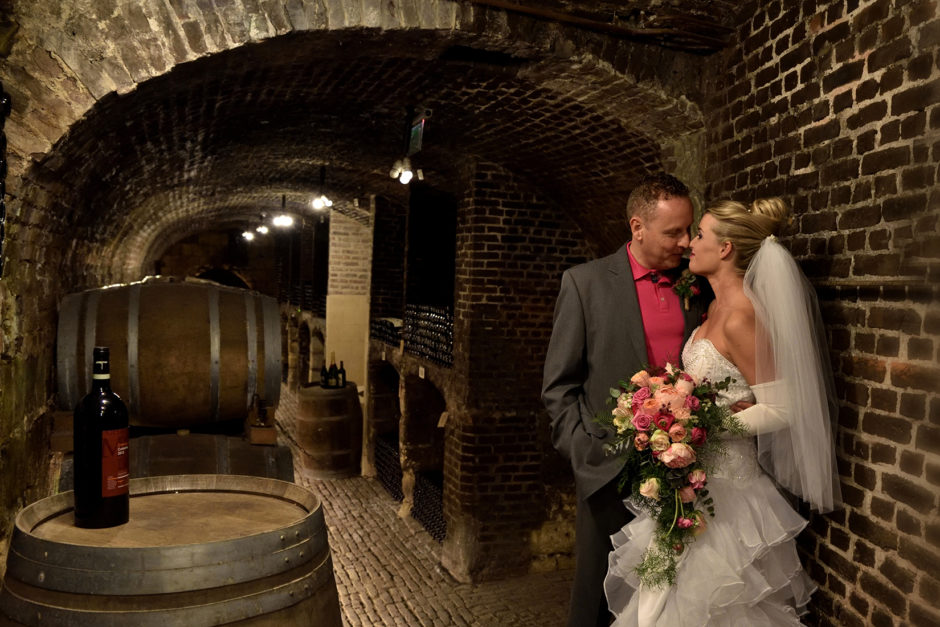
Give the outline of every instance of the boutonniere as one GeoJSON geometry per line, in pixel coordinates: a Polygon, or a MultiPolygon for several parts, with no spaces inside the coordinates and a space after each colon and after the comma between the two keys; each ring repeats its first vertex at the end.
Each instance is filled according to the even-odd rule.
{"type": "Polygon", "coordinates": [[[680,276],[675,282],[673,286],[673,291],[682,298],[685,310],[689,310],[690,306],[690,299],[695,296],[701,293],[699,286],[695,284],[698,277],[687,268],[682,271],[680,276]]]}

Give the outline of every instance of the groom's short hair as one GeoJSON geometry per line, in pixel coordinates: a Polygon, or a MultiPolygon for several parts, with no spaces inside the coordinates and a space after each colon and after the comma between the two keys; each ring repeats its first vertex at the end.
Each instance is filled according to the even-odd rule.
{"type": "Polygon", "coordinates": [[[645,176],[628,197],[626,218],[629,224],[630,218],[637,216],[644,220],[650,219],[653,210],[660,199],[667,199],[673,197],[690,197],[690,192],[686,185],[677,178],[669,174],[663,172],[645,176]]]}

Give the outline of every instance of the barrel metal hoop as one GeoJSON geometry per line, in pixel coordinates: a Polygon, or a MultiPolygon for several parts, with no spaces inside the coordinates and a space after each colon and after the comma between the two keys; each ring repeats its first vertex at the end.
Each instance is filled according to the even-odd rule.
{"type": "Polygon", "coordinates": [[[179,573],[198,572],[206,587],[253,579],[261,572],[270,574],[282,569],[284,559],[296,566],[329,550],[322,506],[317,498],[308,491],[294,484],[274,479],[228,475],[183,475],[131,479],[131,498],[157,493],[219,491],[284,499],[309,512],[297,521],[274,530],[232,539],[185,545],[138,548],[66,545],[35,536],[30,532],[44,521],[67,511],[73,501],[73,492],[67,492],[44,499],[22,510],[17,517],[8,557],[7,572],[23,582],[44,581],[44,586],[54,591],[111,594],[127,593],[127,581],[135,581],[134,593],[149,594],[177,590],[179,573]],[[233,576],[233,566],[243,567],[233,576]],[[101,564],[102,570],[91,570],[101,564]]]}
{"type": "Polygon", "coordinates": [[[333,579],[332,557],[328,553],[307,574],[292,581],[263,591],[213,603],[174,608],[161,608],[150,611],[145,609],[129,611],[104,612],[98,613],[46,605],[14,594],[6,587],[0,590],[0,607],[7,617],[31,627],[83,627],[87,626],[118,627],[133,625],[140,627],[189,627],[193,625],[222,625],[274,613],[307,600],[328,587],[333,579]]]}

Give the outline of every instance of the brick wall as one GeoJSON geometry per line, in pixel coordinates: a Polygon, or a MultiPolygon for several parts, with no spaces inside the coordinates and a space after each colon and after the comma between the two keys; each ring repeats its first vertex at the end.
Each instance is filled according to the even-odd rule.
{"type": "Polygon", "coordinates": [[[372,241],[372,225],[363,223],[336,211],[331,213],[329,252],[329,273],[328,294],[333,295],[369,295],[372,241]]]}
{"type": "Polygon", "coordinates": [[[936,0],[853,2],[760,2],[756,15],[738,30],[737,44],[712,60],[706,91],[708,197],[730,196],[745,200],[764,195],[784,195],[796,209],[795,233],[787,241],[819,290],[841,402],[837,443],[845,509],[826,516],[814,515],[799,544],[804,563],[820,587],[812,602],[812,623],[827,625],[940,625],[936,603],[940,590],[940,529],[937,522],[940,479],[940,407],[937,360],[940,323],[933,284],[940,277],[937,174],[940,121],[940,25],[936,0]]]}
{"type": "Polygon", "coordinates": [[[530,534],[548,518],[547,507],[557,491],[570,489],[570,474],[565,463],[551,448],[547,418],[540,400],[542,369],[561,272],[590,256],[578,230],[564,212],[497,165],[479,162],[473,168],[467,193],[458,210],[455,316],[455,378],[463,383],[457,390],[456,411],[448,424],[445,459],[445,514],[449,522],[442,560],[453,571],[469,572],[474,578],[488,578],[526,570],[544,549],[530,542],[530,534]]]}

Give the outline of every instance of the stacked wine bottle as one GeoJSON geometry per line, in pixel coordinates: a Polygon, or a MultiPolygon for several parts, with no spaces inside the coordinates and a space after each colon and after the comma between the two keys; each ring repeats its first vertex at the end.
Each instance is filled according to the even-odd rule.
{"type": "Polygon", "coordinates": [[[371,320],[370,327],[370,337],[396,347],[399,345],[401,338],[401,319],[378,318],[371,320]]]}
{"type": "Polygon", "coordinates": [[[451,307],[424,305],[406,305],[405,316],[402,334],[406,351],[410,353],[439,365],[450,366],[453,362],[453,312],[451,307]]]}

